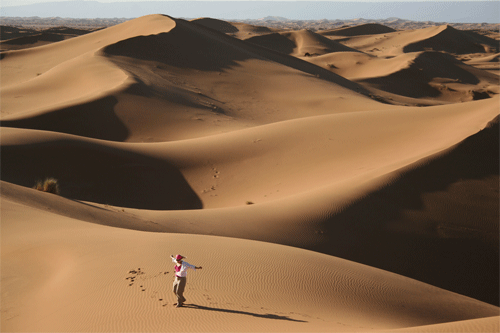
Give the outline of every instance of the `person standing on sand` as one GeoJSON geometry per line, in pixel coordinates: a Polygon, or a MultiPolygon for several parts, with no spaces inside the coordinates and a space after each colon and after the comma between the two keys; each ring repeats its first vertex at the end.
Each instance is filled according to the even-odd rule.
{"type": "Polygon", "coordinates": [[[188,263],[182,260],[186,258],[179,254],[175,256],[171,255],[172,262],[176,263],[175,270],[175,277],[173,285],[173,291],[177,298],[177,303],[173,304],[177,307],[182,307],[186,300],[183,295],[185,289],[186,283],[187,270],[188,268],[196,270],[197,269],[202,269],[202,267],[197,267],[188,263]]]}

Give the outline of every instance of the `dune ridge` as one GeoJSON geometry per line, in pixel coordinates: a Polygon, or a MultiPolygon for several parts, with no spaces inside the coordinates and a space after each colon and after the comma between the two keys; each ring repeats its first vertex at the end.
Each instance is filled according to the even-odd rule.
{"type": "Polygon", "coordinates": [[[321,35],[306,29],[298,31],[274,33],[252,37],[245,40],[251,43],[267,47],[279,52],[296,56],[312,56],[325,54],[335,52],[357,52],[357,50],[347,47],[335,41],[333,41],[321,35]]]}
{"type": "Polygon", "coordinates": [[[487,332],[499,330],[498,284],[499,76],[480,67],[498,59],[487,38],[471,44],[456,42],[469,35],[446,26],[410,31],[386,31],[379,26],[363,26],[318,34],[305,30],[286,32],[207,18],[188,21],[163,15],[149,15],[98,31],[46,45],[2,53],[1,146],[2,157],[1,190],[2,304],[1,330],[16,332],[147,331],[265,331],[338,332],[437,331],[487,332]],[[186,308],[174,309],[171,288],[173,270],[169,254],[183,253],[189,262],[204,268],[189,274],[186,308]],[[61,196],[36,191],[30,187],[47,176],[59,179],[61,196]]]}
{"type": "Polygon", "coordinates": [[[455,54],[476,53],[484,53],[495,48],[496,43],[494,39],[479,35],[472,32],[468,32],[460,31],[448,25],[441,25],[422,29],[398,31],[368,36],[364,35],[356,35],[342,39],[342,43],[346,45],[362,51],[368,51],[377,54],[383,53],[385,55],[392,56],[402,52],[414,52],[430,50],[438,51],[442,51],[455,54]]]}
{"type": "Polygon", "coordinates": [[[327,36],[347,36],[368,35],[379,34],[386,33],[395,32],[396,30],[392,28],[385,26],[381,24],[371,23],[362,24],[350,27],[345,27],[331,30],[321,31],[320,34],[327,36]]]}
{"type": "Polygon", "coordinates": [[[275,29],[262,26],[258,26],[244,23],[236,22],[228,22],[221,20],[211,18],[207,17],[195,19],[190,21],[196,24],[201,25],[207,28],[215,30],[219,32],[227,34],[240,39],[246,39],[252,36],[264,34],[271,33],[275,31],[279,31],[279,29],[275,29]]]}

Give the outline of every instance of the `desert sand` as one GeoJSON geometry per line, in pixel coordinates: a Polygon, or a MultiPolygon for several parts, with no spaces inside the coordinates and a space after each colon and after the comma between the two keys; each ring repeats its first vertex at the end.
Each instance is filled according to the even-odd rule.
{"type": "Polygon", "coordinates": [[[188,21],[163,15],[149,15],[76,37],[1,53],[1,331],[11,332],[499,332],[499,108],[498,40],[446,26],[400,31],[373,24],[316,33],[309,30],[285,31],[205,18],[188,21]],[[178,253],[203,270],[189,271],[185,307],[174,308],[172,254],[178,253]],[[34,190],[35,182],[50,177],[58,179],[60,195],[34,190]]]}

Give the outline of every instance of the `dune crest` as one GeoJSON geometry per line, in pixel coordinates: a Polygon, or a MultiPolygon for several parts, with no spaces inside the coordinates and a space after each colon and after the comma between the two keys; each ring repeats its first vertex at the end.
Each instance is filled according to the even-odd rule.
{"type": "Polygon", "coordinates": [[[334,52],[357,52],[357,50],[347,47],[335,41],[333,41],[309,30],[304,29],[299,31],[274,33],[266,35],[262,35],[246,39],[248,42],[269,48],[284,54],[288,54],[299,57],[321,55],[334,52]]]}
{"type": "Polygon", "coordinates": [[[320,32],[321,35],[328,36],[346,36],[369,35],[380,34],[394,32],[397,30],[380,24],[370,23],[367,24],[363,24],[350,27],[345,27],[337,29],[332,30],[328,30],[320,32]]]}

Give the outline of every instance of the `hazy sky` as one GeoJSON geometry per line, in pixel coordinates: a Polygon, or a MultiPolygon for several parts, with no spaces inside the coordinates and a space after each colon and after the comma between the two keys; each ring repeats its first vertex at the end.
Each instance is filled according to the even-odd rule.
{"type": "Polygon", "coordinates": [[[30,17],[35,16],[46,17],[89,18],[132,18],[150,14],[160,13],[180,18],[186,18],[209,17],[223,19],[256,19],[268,16],[279,16],[291,19],[309,20],[328,19],[352,19],[356,18],[375,19],[384,19],[392,17],[416,21],[422,21],[472,23],[500,23],[500,2],[496,0],[455,0],[451,1],[413,0],[362,0],[340,1],[333,0],[327,1],[303,0],[296,1],[262,0],[224,0],[173,1],[129,0],[72,1],[58,0],[0,0],[1,9],[0,14],[7,17],[30,17]]]}
{"type": "MultiPolygon", "coordinates": [[[[17,6],[37,3],[56,2],[69,1],[67,0],[0,0],[0,7],[5,6],[17,6]]],[[[328,1],[336,2],[340,1],[341,2],[415,2],[415,0],[347,0],[330,0],[328,1]]],[[[135,2],[152,1],[156,0],[99,0],[98,2],[104,3],[123,2],[135,2]]],[[[489,1],[494,2],[499,0],[453,0],[454,2],[459,1],[467,2],[474,1],[489,1]]],[[[436,0],[418,0],[418,1],[429,2],[436,1],[436,0]]],[[[237,0],[217,0],[220,1],[239,1],[237,0]]],[[[437,1],[446,2],[450,0],[437,0],[437,1]]],[[[299,0],[302,1],[317,1],[315,0],[299,0]]],[[[281,1],[279,0],[264,0],[267,1],[281,1]]],[[[213,1],[211,0],[198,0],[201,1],[213,1]]],[[[251,0],[254,1],[265,1],[263,0],[251,0]]],[[[162,0],[165,1],[169,0],[162,0]]]]}

